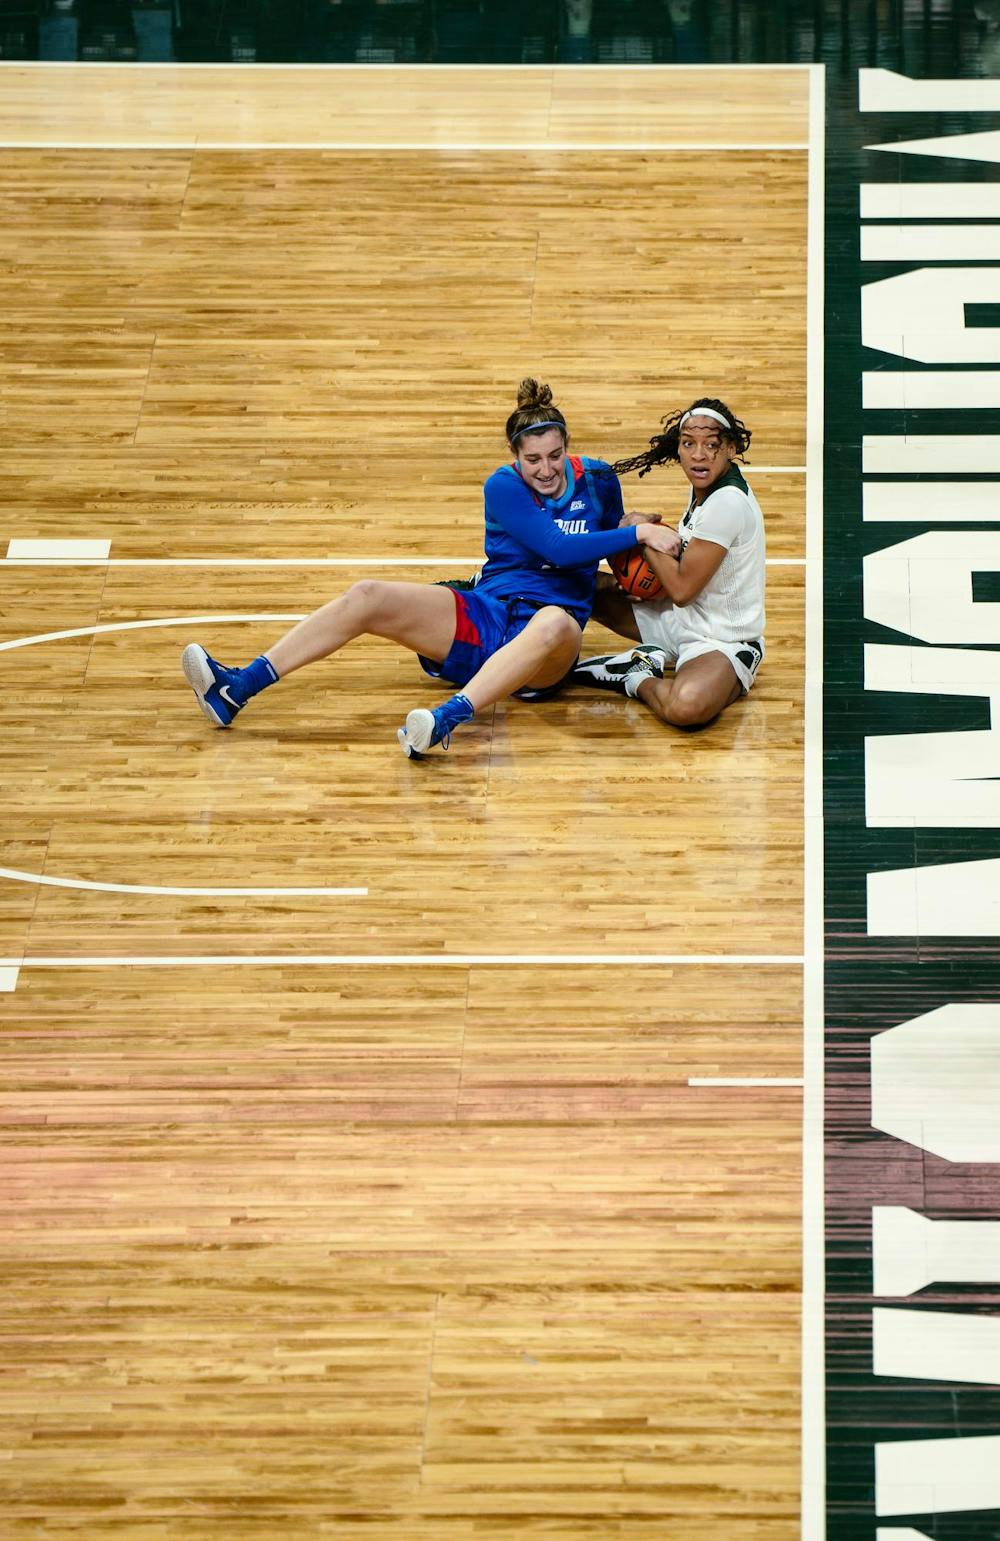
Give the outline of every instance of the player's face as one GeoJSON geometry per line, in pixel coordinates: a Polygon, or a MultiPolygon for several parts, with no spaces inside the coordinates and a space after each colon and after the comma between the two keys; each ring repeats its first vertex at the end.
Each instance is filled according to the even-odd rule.
{"type": "Polygon", "coordinates": [[[734,447],[723,434],[720,426],[714,419],[693,415],[680,430],[678,453],[681,467],[695,491],[696,501],[700,502],[715,483],[730,468],[734,455],[734,447]]]}
{"type": "Polygon", "coordinates": [[[529,487],[542,497],[558,497],[566,488],[566,472],[565,468],[566,444],[559,428],[550,428],[543,433],[523,435],[516,445],[517,461],[522,477],[529,487]]]}

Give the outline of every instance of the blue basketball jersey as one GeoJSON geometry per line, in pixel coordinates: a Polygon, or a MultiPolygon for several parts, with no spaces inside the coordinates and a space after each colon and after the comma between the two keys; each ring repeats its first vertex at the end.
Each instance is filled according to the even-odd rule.
{"type": "Polygon", "coordinates": [[[592,608],[598,561],[637,544],[634,527],[618,528],[623,512],[621,487],[617,476],[605,462],[586,457],[566,456],[567,487],[561,497],[541,498],[526,485],[516,465],[505,465],[493,473],[484,485],[486,563],[477,584],[477,591],[505,600],[520,598],[536,605],[554,604],[564,607],[584,626],[592,608]]]}

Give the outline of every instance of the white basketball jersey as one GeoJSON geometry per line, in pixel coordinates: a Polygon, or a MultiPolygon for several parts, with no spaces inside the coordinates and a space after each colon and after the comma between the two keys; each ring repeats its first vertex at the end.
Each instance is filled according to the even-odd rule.
{"type": "Polygon", "coordinates": [[[764,630],[765,542],[762,513],[753,492],[734,464],[699,505],[693,496],[678,527],[684,548],[695,537],[722,545],[727,552],[719,568],[698,595],[686,606],[674,606],[673,620],[677,641],[707,638],[732,643],[762,638],[764,630]]]}

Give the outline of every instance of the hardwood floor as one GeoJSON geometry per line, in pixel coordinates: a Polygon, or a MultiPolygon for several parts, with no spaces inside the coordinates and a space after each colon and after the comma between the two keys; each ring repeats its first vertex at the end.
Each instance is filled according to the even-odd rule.
{"type": "MultiPolygon", "coordinates": [[[[0,995],[5,1374],[0,1396],[0,1500],[10,1538],[540,1538],[550,1541],[790,1541],[797,1536],[801,1088],[802,1011],[806,154],[800,149],[650,150],[720,128],[747,144],[805,142],[806,72],[628,72],[529,71],[412,73],[362,100],[373,76],[327,77],[323,122],[312,121],[318,72],[225,72],[233,97],[180,70],[94,106],[99,72],[5,71],[0,235],[8,301],[0,317],[0,714],[7,816],[0,856],[0,957],[17,986],[0,995]],[[366,573],[425,581],[466,573],[481,557],[481,481],[504,456],[502,424],[525,373],[550,379],[580,451],[612,457],[641,448],[665,412],[711,387],[755,430],[750,473],[769,526],[768,658],[755,691],[704,734],[669,733],[636,703],[580,689],[537,707],[506,701],[455,738],[450,754],[413,766],[399,754],[394,730],[410,706],[438,699],[411,657],[369,640],[266,694],[224,735],[203,720],[177,669],[180,647],[195,636],[228,661],[246,662],[294,617],[366,573]],[[110,541],[110,556],[7,558],[7,541],[110,541]],[[360,150],[236,148],[265,128],[284,144],[338,133],[360,150]],[[477,150],[404,148],[446,133],[477,150]],[[771,1080],[750,1088],[690,1083],[722,1077],[771,1080]]],[[[684,492],[675,472],[627,484],[627,504],[678,515],[684,492]]],[[[591,627],[586,652],[614,644],[591,627]]]]}

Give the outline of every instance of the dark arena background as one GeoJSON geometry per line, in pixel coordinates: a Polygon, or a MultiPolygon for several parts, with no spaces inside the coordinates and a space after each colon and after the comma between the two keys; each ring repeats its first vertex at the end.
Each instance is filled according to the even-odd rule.
{"type": "MultiPolygon", "coordinates": [[[[0,0],[0,752],[4,811],[0,874],[0,1536],[92,1541],[1000,1541],[1000,749],[992,720],[1000,663],[1000,0],[695,5],[689,0],[214,0],[0,0]],[[664,414],[704,394],[728,401],[754,431],[748,467],[768,528],[768,654],[755,690],[701,734],[672,733],[631,701],[574,690],[537,706],[502,701],[426,766],[399,757],[394,727],[431,689],[400,650],[372,639],[267,697],[229,734],[213,735],[193,706],[176,661],[192,635],[251,658],[277,631],[359,577],[466,578],[482,560],[482,481],[504,457],[503,423],[524,375],[550,380],[580,450],[611,459],[642,449],[664,414]]],[[[673,470],[626,483],[626,501],[679,518],[682,478],[673,470]]],[[[615,640],[591,623],[584,653],[615,640]]]]}

